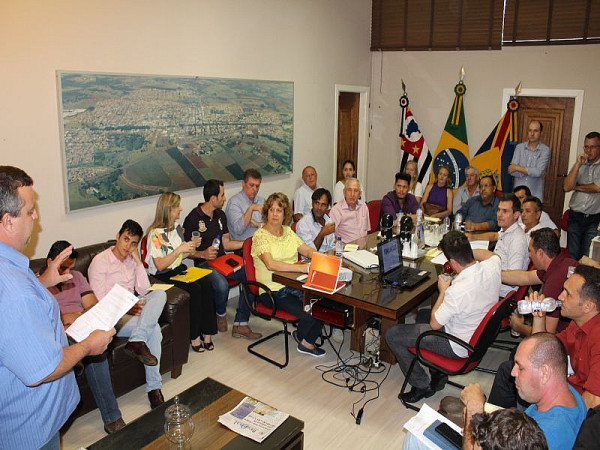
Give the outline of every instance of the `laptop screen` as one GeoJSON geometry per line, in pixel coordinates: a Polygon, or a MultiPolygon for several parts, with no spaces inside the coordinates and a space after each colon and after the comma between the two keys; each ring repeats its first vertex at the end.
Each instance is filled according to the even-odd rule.
{"type": "Polygon", "coordinates": [[[380,265],[380,271],[383,275],[402,265],[402,244],[398,238],[394,238],[378,244],[378,253],[380,265]]]}

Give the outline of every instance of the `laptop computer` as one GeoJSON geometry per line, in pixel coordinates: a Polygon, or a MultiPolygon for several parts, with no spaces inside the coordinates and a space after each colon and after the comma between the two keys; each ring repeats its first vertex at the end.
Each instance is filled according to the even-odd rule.
{"type": "Polygon", "coordinates": [[[403,266],[402,255],[402,244],[399,238],[397,237],[389,240],[383,241],[378,244],[377,249],[379,263],[380,275],[383,282],[396,286],[411,288],[426,279],[429,275],[429,271],[420,269],[403,266]]]}
{"type": "Polygon", "coordinates": [[[339,281],[339,274],[342,261],[339,257],[316,252],[312,254],[308,276],[306,281],[303,285],[303,287],[326,293],[333,293],[345,286],[345,281],[339,281]]]}

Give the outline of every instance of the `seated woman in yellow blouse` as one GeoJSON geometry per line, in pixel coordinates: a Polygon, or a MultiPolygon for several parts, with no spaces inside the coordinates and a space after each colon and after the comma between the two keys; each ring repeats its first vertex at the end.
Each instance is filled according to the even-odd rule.
{"type": "MultiPolygon", "coordinates": [[[[292,212],[290,203],[286,195],[282,193],[274,193],[269,196],[263,205],[262,214],[264,226],[256,231],[252,238],[252,255],[256,272],[256,281],[264,284],[273,291],[273,295],[277,303],[277,307],[300,318],[298,329],[292,333],[298,344],[298,352],[317,357],[325,355],[325,350],[314,345],[316,340],[321,335],[322,322],[316,320],[311,316],[304,312],[302,306],[303,294],[301,290],[290,288],[272,281],[272,271],[308,273],[308,263],[298,262],[298,253],[309,258],[315,250],[303,242],[286,224],[291,222],[292,212]]],[[[258,300],[271,308],[271,302],[267,294],[262,294],[258,300]]]]}

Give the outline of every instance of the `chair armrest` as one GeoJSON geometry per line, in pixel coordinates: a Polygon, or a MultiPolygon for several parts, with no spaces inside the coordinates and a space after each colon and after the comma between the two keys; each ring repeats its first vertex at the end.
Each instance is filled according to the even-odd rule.
{"type": "Polygon", "coordinates": [[[258,315],[256,308],[256,304],[261,294],[257,295],[251,294],[250,291],[249,286],[254,286],[264,290],[264,293],[268,295],[273,305],[272,310],[270,317],[274,318],[276,314],[277,310],[277,303],[270,288],[260,282],[248,280],[246,281],[241,281],[240,284],[241,287],[240,292],[243,292],[243,296],[246,303],[253,314],[258,315]]]}
{"type": "Polygon", "coordinates": [[[428,336],[434,336],[441,337],[457,344],[466,349],[470,353],[472,353],[476,350],[467,343],[453,335],[437,330],[431,330],[423,333],[418,337],[416,343],[415,348],[416,346],[417,355],[421,358],[420,353],[421,355],[420,343],[422,339],[428,336]]]}

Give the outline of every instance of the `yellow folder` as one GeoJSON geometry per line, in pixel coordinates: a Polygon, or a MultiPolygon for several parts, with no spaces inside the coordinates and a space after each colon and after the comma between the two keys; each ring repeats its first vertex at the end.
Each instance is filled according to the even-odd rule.
{"type": "Polygon", "coordinates": [[[169,279],[176,281],[187,283],[192,283],[198,280],[211,273],[212,273],[212,270],[203,268],[194,267],[190,267],[185,271],[178,275],[172,277],[169,279]]]}

